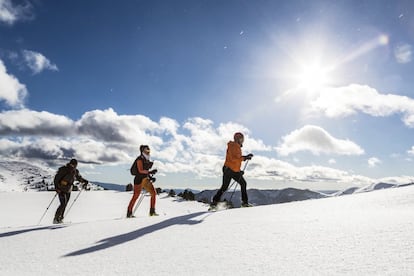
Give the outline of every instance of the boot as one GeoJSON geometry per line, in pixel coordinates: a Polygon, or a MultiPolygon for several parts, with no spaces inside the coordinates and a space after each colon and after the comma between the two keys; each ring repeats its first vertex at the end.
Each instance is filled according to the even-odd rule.
{"type": "Polygon", "coordinates": [[[149,215],[152,216],[160,216],[155,212],[155,208],[150,208],[150,212],[149,215]]]}
{"type": "Polygon", "coordinates": [[[132,211],[129,211],[128,209],[127,214],[127,218],[135,218],[135,216],[133,216],[132,211]]]}
{"type": "Polygon", "coordinates": [[[53,224],[61,224],[62,223],[62,219],[61,219],[57,217],[55,217],[53,221],[53,224]]]}

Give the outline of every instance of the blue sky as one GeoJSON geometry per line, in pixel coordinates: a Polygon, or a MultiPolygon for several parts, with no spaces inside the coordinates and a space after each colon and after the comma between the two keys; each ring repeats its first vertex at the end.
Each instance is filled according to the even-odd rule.
{"type": "Polygon", "coordinates": [[[105,1],[20,1],[0,0],[0,153],[3,157],[45,162],[55,168],[73,156],[82,162],[80,168],[88,179],[123,184],[130,182],[131,178],[127,171],[141,144],[149,144],[159,173],[157,184],[162,187],[218,188],[221,183],[221,171],[227,142],[237,130],[245,132],[246,140],[243,151],[256,154],[246,172],[249,187],[264,188],[292,187],[318,189],[339,189],[352,186],[361,186],[381,181],[404,183],[411,181],[414,150],[413,134],[414,120],[413,77],[414,3],[410,1],[105,1]]]}

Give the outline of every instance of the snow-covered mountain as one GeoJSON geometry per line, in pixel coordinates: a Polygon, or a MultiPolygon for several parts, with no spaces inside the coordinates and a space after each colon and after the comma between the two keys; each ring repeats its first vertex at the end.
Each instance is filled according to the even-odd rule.
{"type": "Polygon", "coordinates": [[[16,191],[39,190],[47,190],[48,184],[52,183],[55,172],[54,170],[46,167],[42,167],[38,165],[20,161],[0,161],[0,191],[16,191]]]}
{"type": "MultiPolygon", "coordinates": [[[[45,209],[53,198],[53,193],[16,193],[8,192],[0,193],[0,275],[236,275],[414,275],[414,240],[411,233],[414,228],[414,185],[395,189],[385,189],[367,193],[358,193],[353,195],[254,207],[233,209],[209,213],[206,205],[195,201],[185,201],[162,194],[157,197],[157,217],[148,217],[149,197],[146,197],[136,213],[137,219],[124,219],[131,192],[101,191],[82,192],[65,219],[69,223],[62,225],[51,225],[58,203],[55,198],[49,210],[45,209]],[[42,214],[47,211],[41,223],[37,225],[42,214]]],[[[73,192],[70,205],[80,192],[73,192]]]]}
{"type": "MultiPolygon", "coordinates": [[[[29,190],[38,191],[54,189],[53,178],[56,172],[56,170],[40,164],[29,163],[22,161],[0,161],[0,192],[9,191],[27,191],[29,190]]],[[[351,187],[344,190],[333,193],[326,193],[304,189],[291,188],[266,190],[252,189],[248,189],[249,202],[255,205],[263,205],[283,203],[313,199],[317,199],[335,196],[340,196],[358,193],[370,192],[376,190],[402,187],[412,185],[414,183],[402,184],[376,183],[365,187],[351,187]]],[[[105,189],[119,191],[125,191],[125,186],[123,185],[90,181],[89,188],[93,190],[100,190],[105,189]]],[[[195,200],[202,202],[210,202],[217,190],[193,191],[195,200]]],[[[240,192],[237,188],[232,196],[233,188],[223,195],[222,200],[231,200],[234,207],[239,207],[241,204],[240,198],[241,198],[240,192]]],[[[176,194],[182,192],[182,189],[175,189],[176,194]]]]}
{"type": "MultiPolygon", "coordinates": [[[[13,191],[21,192],[22,191],[45,191],[54,189],[53,179],[57,170],[38,163],[31,163],[23,161],[0,161],[0,192],[13,191]]],[[[98,190],[102,190],[103,188],[91,182],[90,182],[87,189],[98,190]]]]}
{"type": "MultiPolygon", "coordinates": [[[[248,189],[249,202],[255,205],[263,205],[274,204],[305,200],[310,199],[317,199],[327,197],[327,195],[319,192],[309,190],[305,190],[293,188],[285,188],[287,189],[275,190],[270,190],[248,189]]],[[[234,207],[240,207],[241,203],[241,193],[238,189],[234,192],[229,190],[222,197],[222,201],[231,201],[234,207]]],[[[218,190],[205,190],[195,195],[195,199],[198,201],[205,202],[205,203],[210,202],[212,198],[218,190]]]]}

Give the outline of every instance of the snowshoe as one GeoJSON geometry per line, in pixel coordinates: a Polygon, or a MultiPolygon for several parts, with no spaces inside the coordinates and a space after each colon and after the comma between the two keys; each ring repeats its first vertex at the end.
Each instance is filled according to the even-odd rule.
{"type": "Polygon", "coordinates": [[[54,218],[53,223],[54,224],[62,224],[63,223],[62,219],[56,218],[54,218]]]}
{"type": "Polygon", "coordinates": [[[217,211],[217,205],[215,204],[210,204],[209,209],[208,207],[208,211],[217,211]]]}

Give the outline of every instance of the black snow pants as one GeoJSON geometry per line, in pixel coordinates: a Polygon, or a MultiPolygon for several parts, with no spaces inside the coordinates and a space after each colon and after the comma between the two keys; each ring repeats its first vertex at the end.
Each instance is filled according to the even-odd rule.
{"type": "Polygon", "coordinates": [[[55,215],[55,219],[62,220],[64,216],[65,210],[70,198],[70,192],[61,192],[57,195],[59,196],[60,205],[57,209],[55,215]]]}
{"type": "Polygon", "coordinates": [[[248,199],[247,192],[246,188],[247,184],[243,176],[243,172],[242,171],[238,172],[234,172],[229,168],[225,166],[223,166],[223,179],[221,188],[217,191],[216,195],[213,198],[213,204],[217,204],[220,200],[222,195],[228,188],[232,179],[239,183],[241,187],[242,204],[243,203],[248,203],[248,199]]]}

